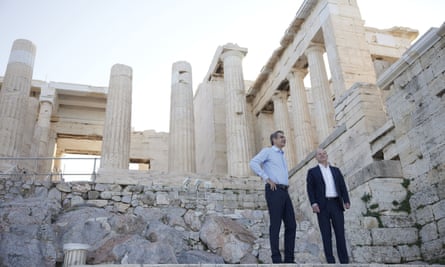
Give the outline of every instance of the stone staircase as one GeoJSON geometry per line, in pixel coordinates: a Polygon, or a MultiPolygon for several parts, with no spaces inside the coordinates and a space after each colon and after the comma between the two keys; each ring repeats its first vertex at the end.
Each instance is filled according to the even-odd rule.
{"type": "Polygon", "coordinates": [[[438,265],[418,264],[412,265],[414,264],[390,264],[392,265],[374,263],[368,264],[353,263],[345,265],[346,264],[320,264],[314,263],[316,264],[124,264],[118,265],[112,264],[90,265],[74,265],[71,267],[118,267],[116,266],[123,267],[165,267],[169,266],[180,267],[273,267],[335,267],[345,266],[358,267],[386,267],[384,266],[393,267],[401,267],[405,266],[410,267],[443,266],[445,265],[438,265]]]}

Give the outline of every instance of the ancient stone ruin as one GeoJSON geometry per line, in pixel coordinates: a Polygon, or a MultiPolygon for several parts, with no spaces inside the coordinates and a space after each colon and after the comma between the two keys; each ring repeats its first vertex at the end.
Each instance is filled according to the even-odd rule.
{"type": "Polygon", "coordinates": [[[242,59],[249,54],[247,49],[231,43],[218,47],[206,75],[198,86],[194,97],[190,63],[182,61],[173,63],[172,71],[170,133],[150,131],[136,132],[131,130],[132,68],[118,63],[111,67],[110,81],[107,87],[32,80],[36,46],[29,40],[17,40],[13,43],[5,75],[0,82],[0,266],[68,266],[120,264],[125,267],[134,264],[265,264],[271,263],[268,230],[268,217],[262,182],[249,170],[248,163],[253,155],[268,143],[269,134],[278,128],[287,134],[286,156],[290,167],[290,191],[296,210],[297,228],[295,257],[298,263],[320,264],[325,262],[316,217],[312,214],[305,190],[306,171],[315,164],[315,149],[320,146],[328,151],[331,163],[341,168],[348,183],[352,206],[345,214],[347,243],[352,263],[411,264],[445,263],[445,24],[431,29],[412,45],[419,32],[412,29],[397,27],[385,30],[365,27],[356,2],[337,0],[324,1],[306,0],[303,4],[255,81],[244,81],[242,59]],[[85,181],[69,182],[60,165],[64,154],[94,155],[101,159],[85,181]],[[129,163],[139,164],[139,170],[129,170],[129,163]],[[311,86],[307,88],[303,81],[308,74],[311,86]]]}

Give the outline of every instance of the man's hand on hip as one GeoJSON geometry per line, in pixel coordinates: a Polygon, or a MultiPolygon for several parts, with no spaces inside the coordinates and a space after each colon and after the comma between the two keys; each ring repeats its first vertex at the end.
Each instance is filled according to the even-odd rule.
{"type": "Polygon", "coordinates": [[[272,191],[275,191],[277,188],[276,184],[269,178],[267,180],[268,185],[269,184],[272,191]]]}

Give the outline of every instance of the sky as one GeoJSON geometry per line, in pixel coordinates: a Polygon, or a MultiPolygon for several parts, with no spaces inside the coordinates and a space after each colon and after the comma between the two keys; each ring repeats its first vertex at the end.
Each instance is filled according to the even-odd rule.
{"type": "MultiPolygon", "coordinates": [[[[111,67],[117,63],[128,65],[133,69],[132,125],[135,130],[144,130],[153,129],[159,132],[169,132],[171,73],[172,64],[177,61],[187,60],[192,66],[193,90],[195,91],[207,72],[217,47],[229,43],[235,43],[242,47],[248,48],[248,53],[243,60],[243,71],[245,80],[255,80],[275,49],[279,47],[280,41],[303,1],[297,0],[105,0],[0,0],[0,76],[4,75],[13,41],[22,38],[32,41],[38,47],[34,68],[33,79],[47,81],[72,83],[96,86],[108,86],[111,67]]],[[[445,1],[439,0],[357,0],[365,26],[385,29],[395,26],[403,26],[419,30],[420,37],[431,27],[440,27],[444,21],[445,1]]]]}

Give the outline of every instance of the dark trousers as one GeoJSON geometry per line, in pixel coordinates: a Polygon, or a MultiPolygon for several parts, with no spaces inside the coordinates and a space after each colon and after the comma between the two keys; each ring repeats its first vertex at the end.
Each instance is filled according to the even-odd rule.
{"type": "Polygon", "coordinates": [[[325,256],[328,263],[335,263],[335,259],[333,255],[332,240],[332,236],[331,223],[335,233],[336,241],[337,252],[340,263],[344,264],[349,263],[348,255],[346,246],[344,224],[344,216],[340,201],[339,199],[328,199],[325,209],[320,208],[320,213],[317,214],[319,226],[322,238],[325,256]]]}
{"type": "Polygon", "coordinates": [[[268,207],[270,219],[269,236],[270,234],[270,243],[273,263],[281,263],[282,259],[279,247],[279,234],[282,220],[284,223],[285,230],[284,237],[284,263],[290,263],[294,262],[294,251],[295,245],[296,225],[295,216],[292,202],[286,189],[278,188],[274,191],[272,191],[269,184],[266,184],[265,192],[265,196],[268,207]]]}

